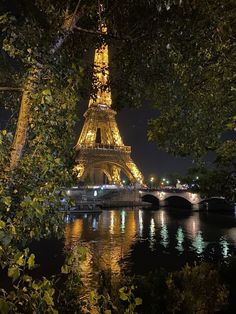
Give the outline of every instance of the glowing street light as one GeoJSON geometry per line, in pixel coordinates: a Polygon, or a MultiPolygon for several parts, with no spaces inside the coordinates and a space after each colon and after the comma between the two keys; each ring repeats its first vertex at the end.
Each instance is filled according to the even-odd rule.
{"type": "Polygon", "coordinates": [[[155,179],[153,176],[151,177],[150,178],[150,183],[151,189],[153,187],[153,183],[155,179]]]}

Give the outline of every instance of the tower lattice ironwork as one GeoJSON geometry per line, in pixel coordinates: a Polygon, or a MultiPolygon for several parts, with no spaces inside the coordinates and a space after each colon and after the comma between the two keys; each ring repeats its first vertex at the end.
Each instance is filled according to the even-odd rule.
{"type": "MultiPolygon", "coordinates": [[[[111,108],[112,102],[111,91],[108,82],[109,77],[108,62],[108,44],[103,44],[95,51],[94,64],[94,81],[96,93],[90,97],[88,108],[84,115],[85,121],[78,141],[76,145],[76,161],[75,170],[80,181],[87,181],[93,184],[103,183],[106,177],[109,184],[121,184],[121,173],[123,172],[128,178],[130,182],[135,183],[143,184],[143,176],[131,158],[131,147],[124,145],[115,119],[116,111],[111,108]]],[[[107,32],[106,26],[102,25],[100,30],[104,33],[107,32]]]]}

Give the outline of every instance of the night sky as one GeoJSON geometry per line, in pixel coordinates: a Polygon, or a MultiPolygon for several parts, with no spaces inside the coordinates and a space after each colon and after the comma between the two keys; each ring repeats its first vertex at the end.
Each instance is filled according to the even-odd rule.
{"type": "Polygon", "coordinates": [[[125,144],[132,146],[132,156],[134,160],[137,164],[139,168],[143,173],[147,181],[148,177],[153,175],[157,177],[163,176],[167,176],[171,173],[176,173],[184,174],[186,170],[191,164],[191,159],[182,158],[178,158],[174,157],[167,153],[158,149],[158,145],[148,142],[147,137],[147,120],[151,118],[156,116],[150,108],[147,108],[147,105],[143,105],[143,107],[137,110],[133,109],[125,109],[119,113],[118,112],[117,119],[119,128],[125,144]]]}

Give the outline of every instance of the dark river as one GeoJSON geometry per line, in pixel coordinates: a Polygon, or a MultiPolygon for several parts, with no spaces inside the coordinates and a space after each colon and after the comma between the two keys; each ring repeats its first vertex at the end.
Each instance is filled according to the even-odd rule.
{"type": "Polygon", "coordinates": [[[165,208],[154,211],[136,208],[137,209],[115,209],[105,210],[100,214],[83,214],[71,215],[66,217],[66,234],[65,245],[67,249],[75,249],[79,244],[83,243],[87,248],[87,259],[81,265],[83,277],[90,281],[99,270],[111,269],[113,273],[138,274],[144,274],[152,270],[163,267],[167,270],[177,270],[187,262],[190,264],[195,261],[222,262],[227,261],[227,258],[236,254],[236,215],[230,214],[206,213],[202,213],[186,210],[165,208]]]}

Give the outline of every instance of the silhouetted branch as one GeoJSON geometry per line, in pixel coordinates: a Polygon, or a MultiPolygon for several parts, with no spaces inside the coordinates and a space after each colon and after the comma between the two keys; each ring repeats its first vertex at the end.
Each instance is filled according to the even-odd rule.
{"type": "Polygon", "coordinates": [[[23,91],[23,89],[22,88],[12,87],[0,87],[0,91],[23,91]]]}

